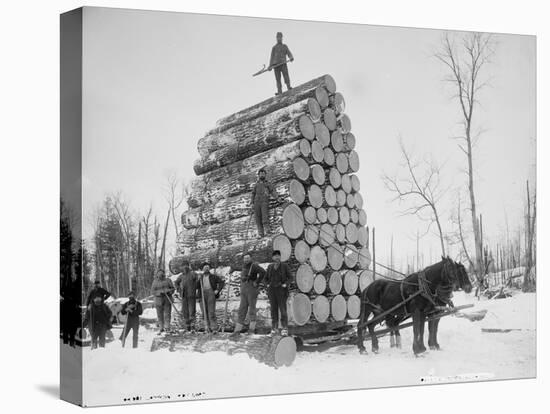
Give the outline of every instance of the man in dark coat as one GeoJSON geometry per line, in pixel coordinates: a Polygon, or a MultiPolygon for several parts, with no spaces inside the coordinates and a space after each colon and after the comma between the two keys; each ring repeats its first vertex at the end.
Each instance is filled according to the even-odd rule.
{"type": "Polygon", "coordinates": [[[94,282],[94,286],[93,287],[89,293],[86,302],[86,306],[88,307],[92,302],[95,297],[101,297],[102,301],[103,302],[111,296],[110,292],[109,292],[101,286],[100,282],[97,278],[94,282]]]}
{"type": "Polygon", "coordinates": [[[221,277],[210,271],[210,266],[207,262],[202,265],[203,274],[198,278],[197,289],[197,297],[198,297],[203,317],[208,321],[210,331],[216,333],[217,333],[218,329],[215,310],[216,300],[219,296],[226,282],[221,277]]]}
{"type": "Polygon", "coordinates": [[[290,270],[287,264],[281,262],[281,252],[275,249],[272,254],[273,262],[268,266],[266,276],[266,281],[268,297],[270,302],[272,325],[271,335],[278,333],[279,317],[282,328],[281,335],[285,336],[288,335],[288,322],[287,309],[288,287],[291,280],[291,275],[290,270]]]}
{"type": "Polygon", "coordinates": [[[98,347],[105,347],[106,332],[111,328],[112,312],[100,296],[95,296],[92,302],[86,311],[83,326],[89,328],[91,339],[91,350],[95,349],[98,347]]]}
{"type": "Polygon", "coordinates": [[[243,327],[247,313],[249,318],[250,323],[248,333],[255,333],[256,325],[256,304],[259,291],[259,285],[265,276],[266,271],[256,263],[252,261],[250,253],[246,253],[243,257],[244,264],[241,273],[240,298],[240,304],[238,312],[238,321],[235,328],[235,333],[240,333],[243,327]]]}
{"type": "Polygon", "coordinates": [[[276,35],[276,39],[277,43],[273,46],[270,59],[269,70],[274,70],[277,87],[277,93],[274,95],[279,95],[282,93],[281,74],[282,74],[288,90],[292,89],[289,76],[288,69],[286,62],[288,57],[292,63],[294,58],[287,45],[282,42],[283,38],[283,34],[279,31],[276,35]]]}
{"type": "Polygon", "coordinates": [[[133,291],[129,291],[128,296],[129,300],[122,305],[121,314],[127,315],[127,320],[124,328],[120,338],[124,345],[126,339],[131,329],[133,332],[133,348],[137,348],[138,346],[139,317],[142,314],[143,310],[141,303],[137,300],[133,291]]]}
{"type": "Polygon", "coordinates": [[[258,172],[258,180],[255,184],[252,190],[251,203],[252,207],[251,208],[255,217],[259,237],[264,237],[266,231],[269,235],[269,220],[268,209],[270,196],[276,197],[273,185],[267,181],[265,168],[261,168],[258,172]]]}
{"type": "Polygon", "coordinates": [[[194,330],[194,326],[196,313],[196,289],[198,278],[197,274],[191,270],[188,262],[187,261],[183,263],[183,268],[182,272],[175,281],[176,290],[180,296],[182,304],[182,312],[185,325],[187,330],[190,331],[194,330]]]}
{"type": "Polygon", "coordinates": [[[151,294],[154,296],[155,306],[157,313],[159,328],[159,334],[166,330],[170,330],[172,302],[172,295],[175,289],[172,281],[165,276],[164,270],[160,269],[157,272],[156,278],[153,282],[151,289],[151,294]]]}

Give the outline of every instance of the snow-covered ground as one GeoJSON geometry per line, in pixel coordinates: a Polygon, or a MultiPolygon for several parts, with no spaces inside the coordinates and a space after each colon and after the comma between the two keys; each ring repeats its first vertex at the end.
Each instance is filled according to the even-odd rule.
{"type": "Polygon", "coordinates": [[[140,333],[139,349],[121,348],[119,340],[108,344],[106,348],[93,351],[86,347],[83,354],[84,400],[88,406],[193,399],[351,389],[447,382],[534,377],[536,373],[536,309],[535,294],[517,294],[511,298],[478,302],[474,297],[462,294],[455,295],[454,304],[474,303],[475,307],[464,312],[487,309],[486,318],[477,322],[452,316],[444,318],[440,324],[439,340],[442,350],[426,352],[423,357],[415,358],[412,352],[412,329],[402,330],[403,349],[390,348],[388,336],[380,339],[380,354],[360,356],[355,346],[337,346],[321,352],[300,352],[292,366],[278,369],[270,368],[243,354],[229,356],[221,352],[203,354],[188,352],[148,351],[155,333],[143,329],[140,333]],[[484,333],[481,329],[514,329],[506,333],[484,333]]]}

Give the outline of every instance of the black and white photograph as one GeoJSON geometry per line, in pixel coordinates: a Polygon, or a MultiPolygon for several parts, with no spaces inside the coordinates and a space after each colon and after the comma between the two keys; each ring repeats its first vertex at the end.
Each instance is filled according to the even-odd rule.
{"type": "Polygon", "coordinates": [[[86,407],[535,378],[537,374],[537,217],[536,37],[532,35],[97,7],[84,7],[60,14],[61,183],[60,194],[60,329],[61,399],[86,407]]]}

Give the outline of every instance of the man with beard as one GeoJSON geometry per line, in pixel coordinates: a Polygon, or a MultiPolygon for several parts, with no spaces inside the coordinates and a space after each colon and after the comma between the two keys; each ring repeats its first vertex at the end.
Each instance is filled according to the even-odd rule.
{"type": "Polygon", "coordinates": [[[202,267],[203,273],[198,279],[197,288],[197,298],[198,296],[203,317],[205,321],[208,321],[209,329],[212,333],[217,333],[218,329],[215,309],[216,301],[220,294],[225,284],[224,280],[216,274],[211,272],[209,263],[204,263],[202,267]]]}
{"type": "Polygon", "coordinates": [[[269,233],[269,222],[268,209],[270,196],[276,197],[273,185],[267,181],[265,168],[261,168],[258,172],[258,180],[253,187],[251,201],[252,206],[251,209],[254,214],[256,222],[259,238],[264,237],[265,233],[269,233]]]}
{"type": "Polygon", "coordinates": [[[89,306],[86,312],[83,324],[84,327],[88,326],[91,337],[91,350],[96,349],[98,346],[104,348],[106,340],[106,333],[111,327],[112,313],[108,307],[100,296],[95,296],[92,302],[89,306]]]}
{"type": "Polygon", "coordinates": [[[183,265],[182,273],[178,277],[175,282],[176,290],[180,296],[182,304],[182,312],[185,326],[188,331],[193,331],[194,327],[196,311],[196,289],[198,277],[196,273],[190,269],[189,262],[185,261],[183,265]]]}

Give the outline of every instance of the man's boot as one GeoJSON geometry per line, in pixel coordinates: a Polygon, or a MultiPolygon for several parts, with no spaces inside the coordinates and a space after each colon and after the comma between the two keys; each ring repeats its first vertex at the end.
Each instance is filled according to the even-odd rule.
{"type": "Polygon", "coordinates": [[[256,334],[256,323],[255,321],[251,321],[249,325],[248,334],[256,334]]]}

